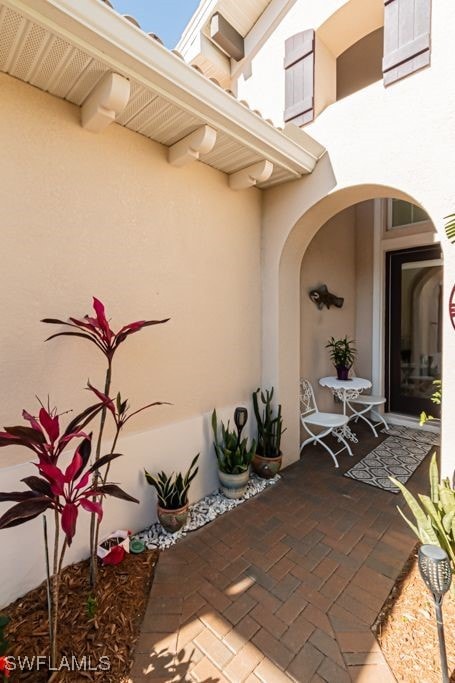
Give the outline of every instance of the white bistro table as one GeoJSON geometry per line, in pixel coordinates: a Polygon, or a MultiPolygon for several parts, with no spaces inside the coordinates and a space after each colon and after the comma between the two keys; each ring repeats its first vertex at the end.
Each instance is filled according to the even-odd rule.
{"type": "MultiPolygon", "coordinates": [[[[348,380],[340,380],[333,376],[320,378],[319,383],[322,387],[329,388],[332,392],[343,404],[343,414],[346,415],[346,401],[357,398],[361,394],[363,390],[371,388],[372,385],[370,380],[358,377],[355,377],[348,380]]],[[[334,430],[335,435],[339,430],[344,437],[355,443],[359,442],[354,432],[349,428],[348,424],[338,430],[334,430]]]]}

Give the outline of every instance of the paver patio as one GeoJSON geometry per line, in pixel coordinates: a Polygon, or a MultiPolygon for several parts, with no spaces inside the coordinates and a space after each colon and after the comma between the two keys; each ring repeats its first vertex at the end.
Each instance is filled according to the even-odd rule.
{"type": "MultiPolygon", "coordinates": [[[[343,477],[342,473],[379,443],[361,427],[356,428],[361,440],[353,458],[341,455],[339,471],[334,468],[327,454],[318,447],[305,449],[304,459],[285,470],[281,482],[186,538],[161,555],[136,652],[130,681],[169,681],[273,683],[296,681],[300,683],[388,682],[394,680],[370,628],[416,541],[394,508],[403,498],[343,477]]],[[[428,457],[409,481],[413,491],[426,489],[428,457]]]]}

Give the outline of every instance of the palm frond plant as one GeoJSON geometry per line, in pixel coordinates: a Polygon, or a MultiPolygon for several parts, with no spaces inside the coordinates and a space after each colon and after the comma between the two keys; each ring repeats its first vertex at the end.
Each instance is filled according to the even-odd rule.
{"type": "Polygon", "coordinates": [[[418,494],[418,501],[402,483],[390,476],[391,481],[400,489],[415,519],[415,523],[411,522],[398,507],[396,507],[403,518],[423,544],[434,544],[440,546],[447,554],[450,560],[453,572],[455,569],[455,491],[447,477],[441,483],[435,454],[433,454],[429,468],[430,496],[418,494]]]}
{"type": "Polygon", "coordinates": [[[185,523],[188,515],[188,494],[191,483],[198,472],[197,462],[200,454],[198,453],[194,458],[185,474],[180,472],[176,473],[174,472],[169,475],[162,471],[155,475],[150,474],[147,470],[144,470],[146,481],[156,490],[158,498],[157,513],[162,526],[168,531],[174,533],[180,529],[185,523]]]}
{"type": "MultiPolygon", "coordinates": [[[[433,384],[436,388],[432,395],[430,400],[436,405],[441,405],[442,397],[442,383],[440,379],[438,379],[433,381],[433,384]]],[[[427,413],[423,411],[420,416],[420,426],[423,426],[426,422],[430,421],[438,419],[431,415],[427,415],[427,413]]]]}
{"type": "Polygon", "coordinates": [[[454,214],[450,214],[444,218],[447,220],[445,227],[446,234],[449,240],[453,243],[455,243],[455,212],[454,214]]]}

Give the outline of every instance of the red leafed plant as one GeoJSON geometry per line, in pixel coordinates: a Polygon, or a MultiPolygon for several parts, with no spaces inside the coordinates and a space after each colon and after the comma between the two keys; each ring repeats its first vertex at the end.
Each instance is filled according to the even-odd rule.
{"type": "MultiPolygon", "coordinates": [[[[102,352],[106,360],[106,372],[103,396],[105,401],[102,407],[95,456],[95,463],[100,458],[102,441],[106,418],[106,411],[111,405],[109,395],[111,387],[113,358],[119,346],[131,335],[146,327],[166,323],[170,318],[159,320],[141,320],[124,325],[116,333],[111,327],[105,311],[105,305],[94,296],[93,301],[94,316],[85,315],[82,319],[70,316],[68,321],[52,318],[46,318],[41,321],[50,324],[63,325],[70,329],[52,334],[46,341],[62,336],[77,337],[90,341],[102,352]]],[[[91,518],[90,531],[90,577],[92,588],[95,584],[97,574],[96,567],[96,550],[99,534],[100,519],[93,513],[91,518]]],[[[117,432],[114,441],[115,446],[120,430],[126,420],[121,425],[117,423],[117,432]]],[[[157,402],[145,407],[161,404],[157,402]]]]}
{"type": "MultiPolygon", "coordinates": [[[[0,446],[21,445],[33,450],[39,460],[34,463],[40,475],[26,477],[21,481],[27,486],[26,490],[0,494],[0,502],[16,502],[0,518],[0,530],[22,524],[49,510],[53,510],[55,526],[54,531],[52,594],[50,588],[51,580],[48,572],[49,625],[50,629],[52,663],[57,662],[57,641],[60,574],[66,550],[71,544],[75,533],[80,508],[96,515],[101,519],[103,512],[101,500],[106,495],[133,502],[139,502],[114,483],[99,482],[100,468],[106,466],[121,454],[111,453],[100,458],[90,466],[89,461],[91,453],[91,434],[87,435],[82,429],[103,409],[105,402],[101,401],[84,411],[71,421],[64,432],[60,433],[59,417],[56,410],[50,411],[42,407],[37,418],[24,410],[23,415],[31,426],[6,427],[0,434],[0,446]],[[58,461],[63,449],[72,439],[82,439],[76,447],[70,463],[64,470],[59,466],[58,461]],[[61,544],[59,531],[60,525],[65,536],[61,544]]],[[[47,526],[45,527],[46,555],[48,559],[47,526]]]]}

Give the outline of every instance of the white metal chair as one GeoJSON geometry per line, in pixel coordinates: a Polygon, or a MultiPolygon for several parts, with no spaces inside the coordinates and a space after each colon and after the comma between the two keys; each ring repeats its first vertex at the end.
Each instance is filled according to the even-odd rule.
{"type": "Polygon", "coordinates": [[[376,437],[379,436],[375,428],[381,424],[384,425],[386,431],[388,431],[389,427],[383,416],[379,412],[377,409],[380,405],[383,405],[386,401],[385,397],[376,395],[360,394],[354,398],[346,398],[346,404],[352,412],[348,419],[357,422],[360,417],[371,429],[376,437]],[[376,417],[377,421],[374,423],[369,419],[365,415],[371,411],[371,416],[376,417]]]}
{"type": "MultiPolygon", "coordinates": [[[[376,437],[378,436],[376,429],[380,424],[384,425],[386,431],[389,431],[389,426],[377,409],[381,405],[385,404],[386,400],[385,396],[376,395],[360,394],[352,396],[348,393],[346,397],[346,404],[352,412],[348,419],[357,422],[360,417],[371,429],[376,437]],[[373,417],[376,416],[377,422],[374,423],[365,416],[370,412],[373,417]]],[[[354,378],[356,375],[354,368],[351,368],[351,374],[354,378]]]]}
{"type": "Polygon", "coordinates": [[[346,449],[351,457],[353,454],[343,434],[343,428],[345,428],[350,418],[344,414],[321,412],[318,410],[312,386],[308,379],[300,379],[300,414],[302,426],[310,436],[301,443],[300,452],[306,446],[312,443],[318,443],[330,454],[337,468],[339,467],[336,456],[346,449]],[[341,449],[335,452],[322,440],[331,434],[335,435],[338,441],[344,444],[341,449]],[[313,428],[321,428],[318,433],[313,432],[313,428]]]}

